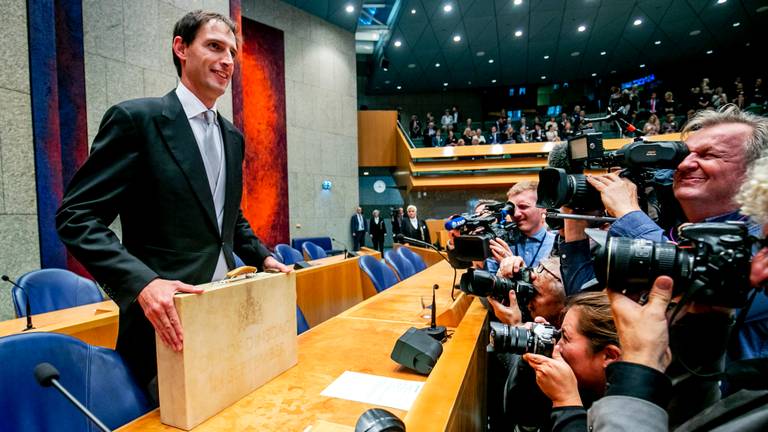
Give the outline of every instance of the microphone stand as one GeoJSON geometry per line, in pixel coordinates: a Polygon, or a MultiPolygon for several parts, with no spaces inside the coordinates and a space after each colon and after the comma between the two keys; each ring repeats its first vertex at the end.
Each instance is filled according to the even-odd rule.
{"type": "Polygon", "coordinates": [[[435,283],[432,288],[431,320],[431,323],[429,327],[421,329],[424,333],[437,340],[442,341],[446,336],[447,332],[446,327],[442,326],[437,326],[436,319],[436,298],[435,293],[439,286],[435,283]]]}
{"type": "Polygon", "coordinates": [[[64,395],[67,400],[68,400],[90,420],[101,430],[106,432],[110,432],[110,429],[105,425],[89,410],[58,382],[59,372],[54,366],[48,363],[41,363],[36,366],[34,370],[35,376],[40,385],[46,387],[52,386],[64,395]]]}
{"type": "Polygon", "coordinates": [[[32,323],[31,312],[31,307],[29,295],[25,289],[12,280],[6,275],[2,275],[1,279],[9,283],[18,288],[23,292],[26,299],[26,322],[27,320],[26,327],[21,331],[27,331],[35,328],[32,323]]]}
{"type": "Polygon", "coordinates": [[[348,247],[345,243],[340,241],[335,238],[332,237],[331,240],[342,245],[344,248],[343,250],[344,258],[345,259],[353,256],[355,256],[350,254],[348,257],[348,247]]]}

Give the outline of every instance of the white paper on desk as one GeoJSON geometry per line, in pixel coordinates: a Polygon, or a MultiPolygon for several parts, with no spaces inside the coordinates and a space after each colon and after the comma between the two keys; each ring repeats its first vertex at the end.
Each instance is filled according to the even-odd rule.
{"type": "Polygon", "coordinates": [[[325,396],[385,406],[408,411],[424,384],[423,382],[413,381],[379,376],[355,372],[346,371],[320,393],[325,396]]]}

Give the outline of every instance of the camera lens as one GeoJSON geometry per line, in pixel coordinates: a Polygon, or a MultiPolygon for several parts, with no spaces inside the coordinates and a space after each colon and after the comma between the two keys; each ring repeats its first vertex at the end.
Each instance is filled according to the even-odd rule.
{"type": "Polygon", "coordinates": [[[522,354],[528,352],[529,331],[523,327],[518,327],[496,322],[490,322],[490,344],[495,352],[522,354]]]}
{"type": "Polygon", "coordinates": [[[599,192],[590,185],[583,174],[567,174],[562,168],[544,168],[539,173],[539,184],[537,190],[537,207],[546,208],[558,208],[565,205],[573,208],[584,209],[599,209],[603,207],[601,198],[599,192]]]}

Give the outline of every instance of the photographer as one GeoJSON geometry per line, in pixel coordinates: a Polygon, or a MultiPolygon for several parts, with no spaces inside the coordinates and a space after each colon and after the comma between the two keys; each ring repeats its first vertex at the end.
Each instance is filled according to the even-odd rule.
{"type": "Polygon", "coordinates": [[[545,219],[546,209],[536,208],[538,182],[524,181],[513,185],[507,193],[508,201],[514,203],[515,207],[513,218],[521,234],[511,246],[504,244],[505,248],[494,251],[494,257],[503,259],[513,255],[521,258],[527,267],[534,267],[550,255],[555,239],[555,235],[547,230],[545,219]]]}
{"type": "MultiPolygon", "coordinates": [[[[554,325],[558,325],[565,305],[565,294],[559,270],[559,258],[551,257],[540,262],[531,275],[531,280],[536,292],[527,305],[518,305],[515,291],[509,291],[509,306],[505,305],[491,297],[487,297],[489,303],[492,307],[495,315],[502,323],[513,325],[522,324],[522,314],[521,307],[527,307],[532,317],[541,317],[554,325]]],[[[503,264],[498,273],[499,277],[512,278],[520,269],[520,263],[515,267],[514,263],[508,266],[503,264]]]]}

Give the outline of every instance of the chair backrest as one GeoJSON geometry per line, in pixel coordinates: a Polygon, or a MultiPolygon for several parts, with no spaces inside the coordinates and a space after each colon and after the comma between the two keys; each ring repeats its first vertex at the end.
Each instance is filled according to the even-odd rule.
{"type": "MultiPolygon", "coordinates": [[[[54,268],[30,271],[18,279],[17,283],[24,288],[28,296],[32,314],[43,313],[103,301],[104,299],[96,283],[67,270],[54,268]]],[[[12,293],[15,310],[17,317],[26,316],[27,298],[19,288],[13,286],[12,293]]]]}
{"type": "Polygon", "coordinates": [[[303,257],[300,251],[297,250],[286,244],[277,244],[275,248],[276,253],[279,255],[280,259],[283,264],[290,265],[303,260],[303,257]]]}
{"type": "Polygon", "coordinates": [[[394,285],[398,282],[397,278],[394,273],[387,265],[370,255],[364,255],[359,258],[359,266],[368,276],[373,284],[377,292],[380,292],[394,285]]]}
{"type": "Polygon", "coordinates": [[[311,242],[307,241],[302,244],[302,248],[304,252],[309,258],[311,260],[322,258],[325,258],[327,255],[324,249],[317,245],[311,242]]]}
{"type": "Polygon", "coordinates": [[[305,237],[303,238],[296,238],[292,239],[291,243],[291,247],[297,250],[303,250],[303,243],[308,241],[313,243],[319,246],[326,251],[329,251],[333,249],[332,245],[332,241],[330,237],[305,237]]]}
{"type": "Polygon", "coordinates": [[[397,249],[397,254],[398,254],[410,262],[414,268],[416,274],[417,273],[423,271],[427,267],[422,257],[417,254],[405,246],[402,246],[397,249]]]}
{"type": "Polygon", "coordinates": [[[412,264],[406,259],[392,250],[389,250],[384,253],[385,261],[393,267],[398,275],[399,279],[403,280],[415,274],[415,271],[412,264]]]}
{"type": "Polygon", "coordinates": [[[115,351],[87,344],[70,336],[61,334],[40,332],[19,334],[0,338],[0,406],[3,410],[1,430],[47,431],[51,430],[72,431],[94,431],[98,430],[90,421],[54,388],[40,386],[36,380],[33,372],[37,363],[48,362],[60,371],[59,382],[111,429],[117,428],[154,408],[144,391],[138,386],[121,357],[115,351]]]}
{"type": "Polygon", "coordinates": [[[301,334],[309,329],[309,325],[303,313],[297,304],[296,308],[297,328],[297,334],[301,334]]]}

